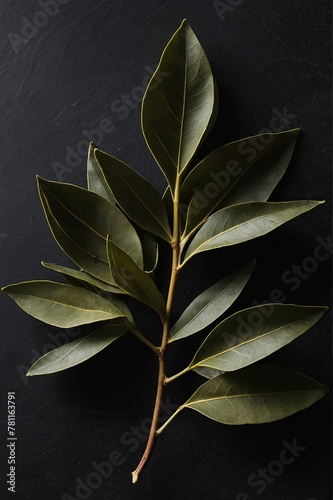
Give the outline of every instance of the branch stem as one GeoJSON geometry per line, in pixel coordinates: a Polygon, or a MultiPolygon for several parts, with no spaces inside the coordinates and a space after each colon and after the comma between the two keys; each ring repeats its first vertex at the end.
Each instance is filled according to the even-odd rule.
{"type": "Polygon", "coordinates": [[[136,483],[150,457],[158,435],[157,431],[161,408],[162,399],[165,386],[166,375],[165,374],[165,361],[170,325],[170,319],[175,290],[176,283],[179,272],[180,248],[179,213],[179,201],[180,177],[178,174],[176,181],[173,205],[174,205],[173,216],[173,235],[171,243],[172,251],[172,265],[165,315],[162,321],[163,329],[161,344],[159,348],[159,367],[157,387],[155,403],[150,431],[145,449],[142,457],[136,469],[132,473],[132,482],[136,483]]]}

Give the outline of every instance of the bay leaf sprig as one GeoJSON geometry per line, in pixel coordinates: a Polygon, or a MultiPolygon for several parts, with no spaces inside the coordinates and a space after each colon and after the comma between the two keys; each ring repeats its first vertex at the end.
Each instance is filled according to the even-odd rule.
{"type": "Polygon", "coordinates": [[[189,23],[184,20],[167,45],[144,94],[141,111],[142,132],[147,145],[164,176],[167,184],[163,195],[134,168],[91,144],[88,151],[87,166],[87,188],[37,177],[39,195],[48,224],[55,241],[76,267],[43,262],[43,266],[63,277],[67,283],[39,280],[8,285],[2,289],[26,312],[41,321],[63,329],[90,324],[90,329],[78,338],[47,353],[34,363],[26,375],[33,376],[54,373],[77,366],[108,347],[128,332],[146,345],[157,357],[159,365],[154,408],[149,436],[141,460],[132,475],[133,483],[137,481],[151,455],[158,436],[185,409],[192,409],[217,422],[230,425],[267,423],[287,417],[312,405],[328,393],[325,386],[303,374],[287,368],[257,363],[301,336],[317,323],[326,311],[327,307],[290,304],[264,304],[228,313],[255,271],[255,261],[248,262],[237,269],[226,270],[222,276],[217,269],[215,282],[196,296],[173,321],[175,294],[181,270],[191,262],[194,271],[198,253],[218,251],[222,257],[224,248],[258,238],[320,206],[324,201],[308,200],[269,202],[269,197],[288,168],[299,132],[295,129],[257,135],[222,145],[195,165],[194,156],[213,125],[217,113],[218,93],[207,57],[189,23]],[[192,371],[206,379],[160,428],[159,419],[165,386],[192,371]],[[172,343],[182,341],[184,352],[188,350],[187,338],[202,332],[210,329],[188,365],[170,376],[166,362],[166,353],[172,354],[172,343]],[[156,314],[160,321],[160,340],[156,345],[149,340],[150,332],[138,330],[130,308],[133,300],[145,305],[145,314],[156,314]],[[172,263],[166,293],[159,289],[155,276],[168,272],[168,262],[159,251],[160,245],[167,246],[172,263]],[[261,141],[262,147],[249,157],[245,152],[253,140],[261,141]]]}

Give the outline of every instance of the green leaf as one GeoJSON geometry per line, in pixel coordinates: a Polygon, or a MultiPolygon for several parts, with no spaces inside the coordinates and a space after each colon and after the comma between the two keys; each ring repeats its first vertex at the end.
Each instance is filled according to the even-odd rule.
{"type": "Polygon", "coordinates": [[[213,322],[229,308],[239,295],[251,275],[255,265],[255,261],[252,261],[216,283],[202,293],[190,304],[170,331],[170,338],[169,342],[175,341],[193,334],[201,330],[213,322]]]}
{"type": "Polygon", "coordinates": [[[167,212],[168,218],[170,225],[173,221],[173,208],[174,210],[173,201],[173,197],[169,186],[167,186],[162,196],[167,212]]]}
{"type": "Polygon", "coordinates": [[[116,308],[120,310],[122,314],[127,317],[122,321],[125,321],[127,326],[130,331],[137,330],[136,324],[130,309],[129,308],[125,301],[119,295],[113,294],[107,294],[103,295],[103,299],[104,298],[112,303],[116,308]]]}
{"type": "Polygon", "coordinates": [[[139,268],[131,258],[110,239],[107,242],[108,255],[110,266],[110,271],[116,284],[128,294],[156,310],[163,318],[165,311],[165,301],[150,276],[139,268]]]}
{"type": "Polygon", "coordinates": [[[154,235],[138,227],[135,228],[140,239],[143,252],[144,270],[148,273],[152,273],[155,269],[158,263],[159,255],[159,246],[154,235]]]}
{"type": "Polygon", "coordinates": [[[114,204],[116,203],[115,197],[106,182],[103,175],[99,164],[95,157],[94,152],[96,146],[91,142],[89,145],[87,161],[87,184],[88,190],[92,191],[107,199],[114,204]]]}
{"type": "Polygon", "coordinates": [[[255,362],[271,354],[289,343],[304,333],[319,320],[327,309],[326,307],[287,305],[279,304],[266,304],[253,307],[237,312],[224,320],[209,334],[198,350],[188,368],[200,366],[216,369],[226,372],[237,370],[255,362]]]}
{"type": "Polygon", "coordinates": [[[196,367],[192,370],[205,378],[210,379],[215,377],[224,373],[222,370],[218,370],[216,369],[210,368],[203,366],[198,366],[196,367]]]}
{"type": "Polygon", "coordinates": [[[325,396],[328,390],[325,386],[310,378],[296,371],[276,366],[254,365],[235,372],[223,374],[209,380],[202,385],[181,408],[191,408],[220,423],[231,425],[252,424],[266,423],[276,421],[294,414],[310,406],[325,396]]]}
{"type": "Polygon", "coordinates": [[[266,133],[236,141],[223,146],[212,152],[191,171],[184,181],[181,192],[181,205],[184,211],[188,206],[188,212],[184,236],[192,232],[213,212],[229,205],[240,203],[258,201],[266,201],[286,171],[293,153],[299,129],[295,129],[277,133],[266,133]]]}
{"type": "MultiPolygon", "coordinates": [[[[81,287],[79,288],[84,288],[94,293],[98,294],[101,291],[95,287],[96,286],[91,285],[87,282],[71,276],[70,275],[62,274],[63,277],[66,283],[72,286],[81,287]]],[[[120,293],[124,293],[121,290],[120,293]]]]}
{"type": "MultiPolygon", "coordinates": [[[[109,274],[109,269],[107,263],[98,256],[95,255],[91,250],[87,248],[87,242],[89,245],[89,240],[83,240],[76,243],[70,236],[70,230],[68,235],[61,227],[52,213],[45,200],[42,201],[45,203],[44,211],[51,231],[54,238],[60,247],[69,258],[88,273],[101,281],[103,281],[115,287],[116,286],[109,274]]],[[[72,282],[77,278],[71,277],[67,274],[66,279],[67,282],[72,282]]]]}
{"type": "Polygon", "coordinates": [[[214,79],[213,80],[214,89],[213,106],[212,113],[210,117],[209,122],[201,140],[201,145],[205,140],[206,138],[209,134],[215,123],[218,114],[219,102],[219,97],[218,88],[214,79]]]}
{"type": "Polygon", "coordinates": [[[117,326],[109,325],[105,325],[85,336],[63,345],[44,355],[35,362],[27,372],[27,376],[32,376],[49,374],[58,372],[75,366],[87,360],[101,351],[124,334],[127,329],[117,326]]]}
{"type": "Polygon", "coordinates": [[[171,234],[165,206],[162,197],[153,185],[149,181],[123,162],[115,158],[108,154],[96,149],[94,153],[102,172],[106,182],[112,191],[118,204],[127,215],[131,219],[142,228],[169,242],[171,241],[171,234]]]}
{"type": "Polygon", "coordinates": [[[95,193],[89,191],[74,185],[50,181],[38,178],[38,186],[41,200],[46,217],[53,236],[60,247],[68,257],[82,269],[94,277],[111,285],[115,285],[110,275],[105,247],[107,234],[111,235],[114,241],[130,255],[139,267],[143,267],[143,261],[141,243],[135,230],[124,214],[113,204],[95,193]]]}
{"type": "Polygon", "coordinates": [[[81,325],[124,317],[123,313],[109,302],[102,298],[98,295],[85,289],[65,284],[49,281],[35,280],[6,286],[2,290],[8,294],[25,312],[38,319],[51,325],[63,328],[70,328],[81,325]]]}
{"type": "Polygon", "coordinates": [[[43,266],[62,274],[69,285],[81,287],[85,288],[94,293],[99,295],[104,299],[110,302],[125,316],[129,325],[136,329],[136,325],[131,312],[124,300],[118,295],[126,293],[121,289],[104,283],[92,277],[83,271],[80,271],[53,264],[42,262],[43,266]]]}
{"type": "Polygon", "coordinates": [[[163,53],[159,64],[147,87],[142,104],[142,128],[145,139],[149,148],[167,179],[172,191],[174,190],[176,175],[184,171],[199,146],[210,123],[214,105],[214,83],[209,63],[199,42],[186,20],[184,20],[167,45],[163,53]]]}
{"type": "Polygon", "coordinates": [[[323,201],[301,200],[302,201],[280,202],[256,202],[233,205],[220,210],[209,217],[193,239],[185,255],[185,261],[197,253],[222,247],[238,244],[258,237],[266,234],[292,219],[310,210],[323,203],[323,201]]]}
{"type": "Polygon", "coordinates": [[[42,265],[47,268],[63,275],[71,277],[75,279],[89,284],[90,285],[106,292],[115,293],[124,293],[119,288],[108,284],[94,277],[82,270],[77,270],[69,268],[59,265],[42,261],[42,265]]]}

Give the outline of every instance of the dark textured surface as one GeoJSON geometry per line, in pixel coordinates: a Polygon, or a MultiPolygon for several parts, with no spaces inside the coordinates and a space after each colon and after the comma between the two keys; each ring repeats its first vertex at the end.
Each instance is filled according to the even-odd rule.
{"type": "MultiPolygon", "coordinates": [[[[280,289],[285,302],[305,304],[330,304],[330,259],[321,261],[308,273],[303,267],[321,241],[329,242],[331,209],[330,146],[331,131],[330,110],[330,1],[220,1],[219,16],[213,2],[191,1],[81,1],[53,2],[53,14],[40,16],[42,2],[22,0],[3,0],[0,7],[1,39],[0,123],[1,147],[0,285],[32,278],[54,277],[38,263],[42,260],[66,262],[47,228],[37,194],[35,175],[85,185],[85,132],[100,129],[95,139],[99,146],[132,165],[162,189],[165,184],[145,145],[140,132],[140,105],[142,87],[155,67],[164,46],[183,18],[187,17],[210,59],[220,94],[219,118],[199,157],[220,144],[259,132],[278,123],[273,118],[284,112],[287,128],[299,126],[303,131],[287,174],[274,193],[272,200],[327,199],[327,204],[265,237],[232,250],[212,253],[211,258],[197,257],[198,268],[187,271],[188,285],[181,284],[177,299],[180,311],[196,294],[234,268],[256,256],[259,261],[255,273],[237,307],[272,298],[272,290],[280,289]],[[293,265],[301,266],[304,279],[290,281],[293,265]],[[26,28],[31,20],[44,27],[26,28]],[[23,44],[22,34],[31,37],[23,44]]],[[[72,370],[47,377],[25,379],[24,373],[36,358],[57,344],[76,332],[60,332],[25,315],[7,296],[1,296],[1,429],[0,498],[12,498],[6,487],[6,391],[16,391],[17,408],[17,500],[88,498],[96,500],[158,499],[243,500],[330,500],[331,409],[329,397],[307,410],[281,422],[260,426],[224,427],[188,410],[179,416],[160,438],[153,457],[138,485],[132,486],[129,479],[143,449],[143,441],[132,436],[151,414],[156,367],[154,358],[134,339],[127,337],[88,362],[72,370]],[[295,441],[304,448],[295,460],[271,477],[263,493],[247,482],[249,477],[276,461],[286,444],[295,441]],[[119,450],[122,458],[107,479],[97,475],[94,464],[106,461],[113,450],[119,450]],[[74,491],[79,477],[84,482],[95,481],[90,490],[74,491]]],[[[275,362],[298,369],[331,386],[330,319],[329,314],[310,332],[271,358],[275,362]]],[[[174,406],[182,402],[198,384],[200,377],[189,375],[170,387],[169,400],[174,406]]],[[[170,373],[182,368],[192,353],[184,354],[181,342],[170,351],[170,373]]],[[[155,321],[139,317],[147,330],[155,328],[155,321]]],[[[187,341],[188,349],[196,347],[199,338],[187,341]]]]}

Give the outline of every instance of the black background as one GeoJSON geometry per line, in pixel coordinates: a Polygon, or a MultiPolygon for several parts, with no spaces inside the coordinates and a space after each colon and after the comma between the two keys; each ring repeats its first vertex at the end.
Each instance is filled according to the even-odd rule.
{"type": "MultiPolygon", "coordinates": [[[[262,238],[228,251],[217,251],[197,260],[180,281],[176,310],[181,311],[200,291],[255,256],[259,263],[236,308],[246,307],[269,298],[273,289],[281,289],[286,303],[330,305],[330,260],[320,262],[294,292],[281,276],[313,254],[320,236],[325,242],[331,233],[330,122],[330,1],[221,1],[230,8],[218,13],[212,1],[135,1],[71,0],[59,6],[59,13],[47,16],[47,24],[27,33],[28,21],[43,24],[42,8],[37,1],[1,1],[1,158],[0,269],[1,285],[31,279],[58,279],[40,266],[40,261],[67,263],[48,230],[37,194],[35,175],[85,186],[85,158],[79,153],[70,167],[66,160],[68,148],[79,149],[85,132],[100,128],[101,119],[108,118],[110,129],[99,137],[98,146],[134,166],[162,191],[164,182],[145,145],[140,130],[140,89],[158,62],[163,47],[186,16],[208,55],[220,94],[219,115],[213,130],[198,158],[221,144],[266,130],[277,111],[288,113],[291,128],[298,126],[303,130],[286,176],[275,191],[271,200],[326,199],[328,203],[262,238]],[[25,43],[9,34],[31,36],[25,43]],[[128,101],[120,112],[118,100],[128,101]]],[[[151,415],[157,368],[152,354],[134,338],[127,336],[91,360],[71,370],[46,377],[25,379],[24,374],[37,356],[54,346],[58,330],[27,316],[4,294],[1,303],[1,498],[10,498],[6,484],[6,392],[16,391],[17,417],[17,499],[31,500],[76,498],[107,499],[181,499],[238,500],[247,498],[271,500],[330,500],[331,410],[329,396],[311,408],[285,420],[261,426],[225,427],[194,412],[183,411],[161,437],[151,460],[138,484],[132,487],[129,476],[139,460],[145,443],[132,452],[125,435],[151,415]],[[247,483],[249,476],[278,458],[285,442],[295,441],[306,449],[260,495],[247,483]],[[77,477],[85,483],[95,470],[93,464],[105,461],[112,450],[120,450],[124,462],[88,494],[75,495],[77,477]]],[[[298,369],[331,387],[330,317],[328,313],[310,332],[271,357],[273,362],[298,369]]],[[[174,345],[169,356],[171,374],[185,366],[202,336],[174,345]]],[[[170,385],[169,400],[173,405],[181,404],[202,379],[191,374],[170,385]]],[[[138,322],[153,336],[157,324],[155,319],[139,313],[138,322]]],[[[69,340],[76,332],[70,331],[60,338],[69,340]]]]}

